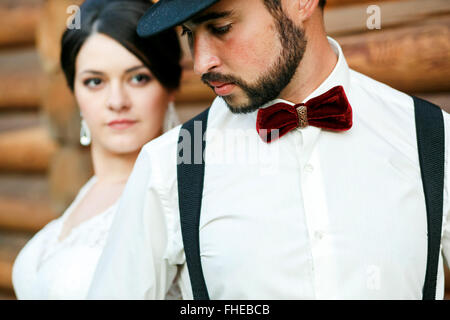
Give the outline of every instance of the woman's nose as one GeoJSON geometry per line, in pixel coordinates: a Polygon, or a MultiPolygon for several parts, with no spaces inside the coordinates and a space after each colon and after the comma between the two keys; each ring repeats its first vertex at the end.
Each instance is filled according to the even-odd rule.
{"type": "Polygon", "coordinates": [[[121,84],[113,83],[111,85],[107,103],[108,108],[112,111],[119,112],[130,108],[131,106],[129,98],[125,88],[121,84]]]}

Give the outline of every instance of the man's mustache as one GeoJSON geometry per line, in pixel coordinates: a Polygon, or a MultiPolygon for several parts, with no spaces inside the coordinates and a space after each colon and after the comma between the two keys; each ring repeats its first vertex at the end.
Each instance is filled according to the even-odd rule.
{"type": "Polygon", "coordinates": [[[231,83],[239,85],[240,81],[234,77],[232,76],[219,74],[219,73],[210,72],[202,75],[201,79],[203,83],[204,83],[211,87],[210,82],[216,82],[231,83]]]}

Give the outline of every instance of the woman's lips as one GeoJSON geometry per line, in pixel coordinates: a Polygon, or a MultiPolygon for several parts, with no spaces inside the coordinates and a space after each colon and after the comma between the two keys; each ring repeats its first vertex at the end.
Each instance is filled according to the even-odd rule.
{"type": "Polygon", "coordinates": [[[209,83],[214,89],[215,93],[219,96],[225,96],[230,94],[233,89],[235,85],[232,83],[214,82],[209,82],[209,83]]]}
{"type": "Polygon", "coordinates": [[[119,130],[123,130],[129,128],[135,124],[136,124],[137,121],[135,120],[124,119],[120,119],[118,120],[114,120],[108,123],[108,126],[111,128],[119,130]]]}

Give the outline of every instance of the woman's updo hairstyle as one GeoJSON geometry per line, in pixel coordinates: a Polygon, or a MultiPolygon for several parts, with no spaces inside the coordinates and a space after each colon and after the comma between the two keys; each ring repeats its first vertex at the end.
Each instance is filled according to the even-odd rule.
{"type": "Polygon", "coordinates": [[[81,23],[80,28],[66,29],[62,37],[60,62],[70,89],[74,91],[74,83],[76,59],[82,46],[89,37],[96,33],[101,33],[113,38],[142,61],[165,88],[170,90],[179,88],[182,69],[180,65],[181,53],[180,45],[175,30],[170,29],[155,36],[144,38],[139,37],[136,32],[138,21],[151,6],[150,0],[87,0],[80,6],[80,16],[81,23]]]}

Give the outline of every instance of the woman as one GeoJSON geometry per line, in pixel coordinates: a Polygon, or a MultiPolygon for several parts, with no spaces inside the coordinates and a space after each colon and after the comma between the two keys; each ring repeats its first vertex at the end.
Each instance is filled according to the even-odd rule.
{"type": "Polygon", "coordinates": [[[95,175],[82,188],[74,201],[61,217],[51,222],[35,235],[19,254],[13,267],[13,283],[18,299],[85,299],[90,283],[105,242],[115,211],[118,200],[142,146],[175,125],[173,106],[168,108],[174,98],[174,92],[179,87],[181,73],[180,60],[180,48],[175,31],[170,31],[148,39],[139,38],[136,31],[138,21],[151,5],[148,0],[87,0],[80,8],[81,28],[71,30],[67,29],[62,38],[61,64],[69,86],[73,92],[80,108],[82,119],[80,142],[84,145],[90,145],[94,171],[95,175]]]}

